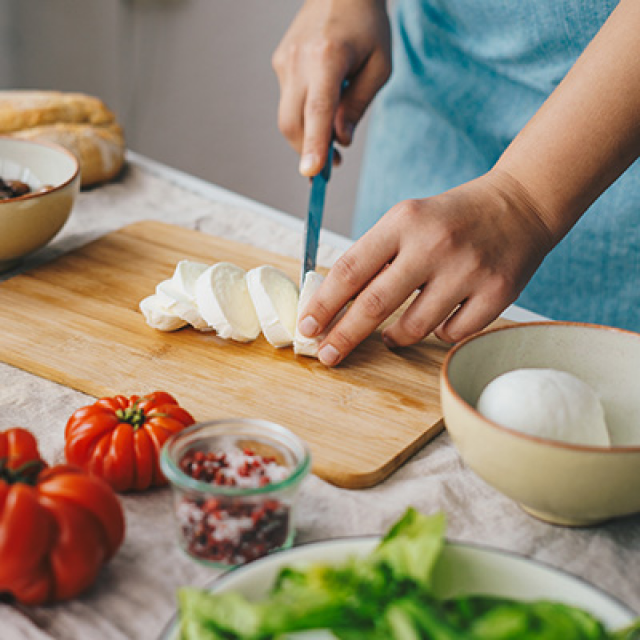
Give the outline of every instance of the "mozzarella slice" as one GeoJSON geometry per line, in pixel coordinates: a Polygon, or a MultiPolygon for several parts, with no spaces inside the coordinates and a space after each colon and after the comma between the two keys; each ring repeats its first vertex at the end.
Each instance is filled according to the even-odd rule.
{"type": "Polygon", "coordinates": [[[145,298],[139,303],[139,307],[145,318],[148,325],[153,328],[162,331],[174,331],[183,327],[187,324],[184,320],[169,310],[166,305],[164,300],[159,296],[154,294],[145,298]]]}
{"type": "Polygon", "coordinates": [[[319,288],[325,277],[314,271],[308,271],[305,276],[300,294],[297,312],[293,348],[295,354],[313,357],[317,357],[318,351],[318,347],[325,334],[313,337],[308,337],[301,334],[298,328],[298,323],[302,316],[309,301],[319,288]]]}
{"type": "Polygon", "coordinates": [[[181,291],[193,298],[195,294],[194,288],[197,278],[210,266],[207,264],[189,260],[182,260],[177,263],[172,280],[181,291]]]}
{"type": "Polygon", "coordinates": [[[297,286],[284,272],[270,265],[265,265],[253,269],[248,272],[246,277],[248,289],[258,317],[263,334],[269,343],[278,348],[289,346],[293,343],[294,338],[299,294],[297,286]]]}
{"type": "Polygon", "coordinates": [[[211,329],[200,313],[196,304],[195,285],[198,277],[208,268],[207,264],[186,260],[182,260],[177,264],[172,278],[159,283],[156,288],[156,293],[171,312],[183,319],[197,329],[202,330],[211,329]]]}
{"type": "Polygon", "coordinates": [[[260,332],[261,327],[247,286],[246,273],[243,269],[231,263],[225,262],[220,262],[209,267],[196,279],[195,292],[197,308],[202,317],[217,333],[222,338],[245,342],[255,340],[260,332]]]}

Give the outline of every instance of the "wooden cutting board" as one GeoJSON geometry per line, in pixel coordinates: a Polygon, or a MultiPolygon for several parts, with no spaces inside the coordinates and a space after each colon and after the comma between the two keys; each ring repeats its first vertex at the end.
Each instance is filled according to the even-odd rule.
{"type": "Polygon", "coordinates": [[[334,484],[348,488],[370,487],[385,478],[443,428],[439,402],[439,370],[448,347],[432,338],[392,353],[382,343],[379,331],[366,340],[340,366],[329,370],[314,359],[294,355],[291,348],[277,350],[261,337],[249,344],[234,343],[188,327],[172,334],[149,329],[137,307],[140,300],[153,292],[157,283],[171,276],[178,260],[191,259],[211,264],[227,260],[247,269],[267,263],[283,269],[297,282],[299,261],[173,225],[147,221],[126,226],[54,261],[0,284],[0,359],[9,364],[97,397],[168,390],[200,421],[232,416],[257,417],[280,423],[300,435],[312,448],[314,473],[334,484]]]}

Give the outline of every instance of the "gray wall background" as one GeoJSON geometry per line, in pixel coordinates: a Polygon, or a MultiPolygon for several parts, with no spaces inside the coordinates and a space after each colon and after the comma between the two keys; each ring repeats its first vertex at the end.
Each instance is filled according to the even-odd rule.
{"type": "MultiPolygon", "coordinates": [[[[0,87],[81,91],[101,97],[117,114],[125,129],[128,147],[147,156],[299,217],[306,214],[309,183],[297,173],[298,158],[277,130],[278,85],[270,64],[272,53],[300,5],[302,0],[0,0],[0,87]]],[[[343,165],[333,173],[327,195],[325,227],[349,235],[367,120],[358,129],[354,146],[346,152],[343,165]]]]}

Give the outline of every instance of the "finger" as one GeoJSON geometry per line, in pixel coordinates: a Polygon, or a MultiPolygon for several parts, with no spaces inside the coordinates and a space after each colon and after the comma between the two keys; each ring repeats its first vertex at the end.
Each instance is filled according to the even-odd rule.
{"type": "MultiPolygon", "coordinates": [[[[334,147],[333,151],[332,160],[332,167],[338,167],[342,165],[343,159],[342,155],[340,151],[334,147]]],[[[308,180],[309,185],[311,186],[314,177],[309,177],[308,180]]]]}
{"type": "Polygon", "coordinates": [[[314,176],[322,170],[327,158],[330,142],[333,136],[333,125],[336,111],[340,96],[340,89],[344,75],[341,69],[333,69],[329,66],[318,73],[316,77],[311,78],[305,99],[304,112],[304,133],[299,172],[306,176],[314,176]]]}
{"type": "Polygon", "coordinates": [[[385,57],[381,53],[375,52],[360,71],[350,79],[349,84],[342,97],[336,114],[335,127],[336,138],[340,144],[347,146],[352,143],[354,130],[377,93],[387,80],[390,73],[390,66],[385,57]]]}
{"type": "Polygon", "coordinates": [[[477,295],[469,298],[452,314],[441,323],[434,331],[436,336],[446,343],[453,344],[478,331],[482,330],[499,316],[510,303],[498,303],[487,296],[477,295]]]}
{"type": "Polygon", "coordinates": [[[384,330],[383,337],[385,344],[391,348],[399,346],[405,346],[417,343],[433,332],[435,328],[441,325],[460,304],[465,296],[465,292],[459,288],[451,285],[450,280],[440,279],[426,284],[402,315],[384,330]]]}
{"type": "Polygon", "coordinates": [[[412,269],[409,260],[404,266],[399,258],[387,268],[379,272],[358,295],[346,313],[330,331],[320,346],[318,357],[324,365],[333,366],[342,360],[363,340],[368,336],[403,303],[417,287],[421,277],[417,270],[412,269]]]}
{"type": "Polygon", "coordinates": [[[280,131],[297,153],[301,153],[304,133],[304,119],[303,115],[306,90],[295,83],[283,83],[281,90],[281,95],[278,110],[278,124],[280,131]]]}
{"type": "Polygon", "coordinates": [[[338,259],[322,283],[319,289],[309,301],[299,324],[299,328],[302,334],[308,337],[316,336],[327,328],[334,318],[344,307],[353,298],[381,271],[386,269],[387,265],[397,254],[397,242],[395,238],[385,231],[383,223],[379,223],[338,259]]]}

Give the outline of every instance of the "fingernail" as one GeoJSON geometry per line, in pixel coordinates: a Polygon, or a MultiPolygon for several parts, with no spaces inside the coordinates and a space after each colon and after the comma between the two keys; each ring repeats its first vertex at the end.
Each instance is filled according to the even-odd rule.
{"type": "Polygon", "coordinates": [[[311,153],[302,156],[299,167],[299,171],[302,175],[309,176],[311,175],[315,167],[316,163],[316,156],[311,153]]]}
{"type": "Polygon", "coordinates": [[[312,315],[306,315],[300,322],[298,327],[301,334],[307,337],[313,337],[317,333],[319,326],[317,321],[312,315]]]}
{"type": "Polygon", "coordinates": [[[396,342],[389,336],[385,333],[383,331],[382,338],[382,339],[387,348],[392,349],[396,348],[398,346],[396,342]]]}
{"type": "Polygon", "coordinates": [[[324,346],[319,350],[318,354],[318,358],[322,364],[328,366],[332,366],[336,364],[340,359],[340,355],[337,349],[333,346],[329,344],[324,346]]]}
{"type": "Polygon", "coordinates": [[[349,143],[349,144],[352,142],[354,133],[355,126],[354,124],[350,122],[346,122],[345,125],[345,131],[348,137],[349,143]]]}

